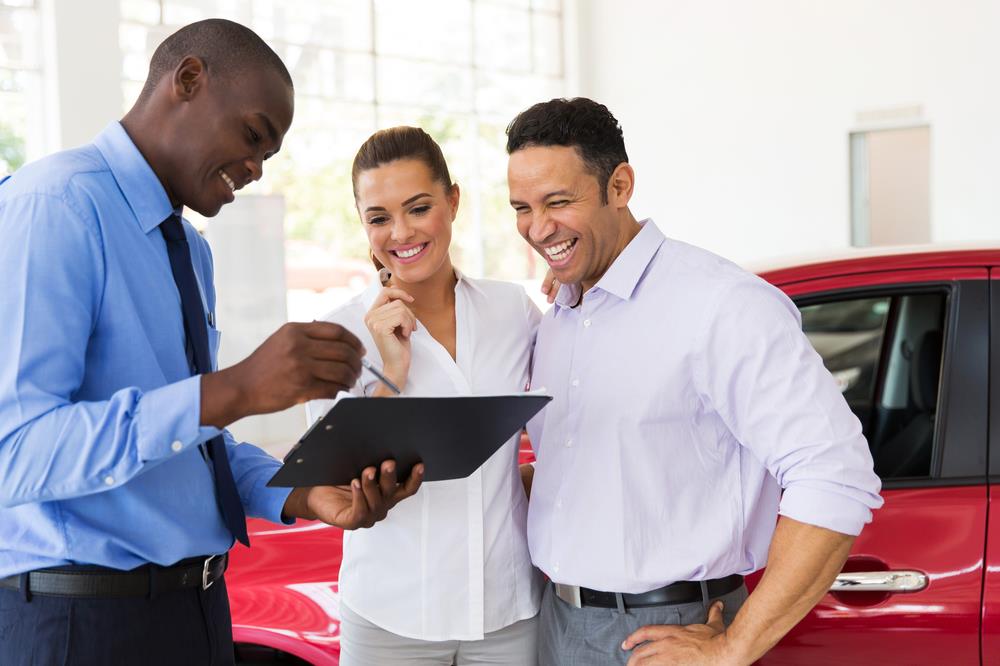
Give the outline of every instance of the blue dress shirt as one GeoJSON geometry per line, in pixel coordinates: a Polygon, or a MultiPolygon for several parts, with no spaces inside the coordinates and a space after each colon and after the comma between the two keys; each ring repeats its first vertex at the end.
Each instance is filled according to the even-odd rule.
{"type": "MultiPolygon", "coordinates": [[[[38,568],[79,563],[129,569],[147,562],[169,564],[186,557],[225,552],[234,543],[218,509],[212,472],[197,445],[220,433],[216,428],[200,426],[200,377],[190,377],[180,301],[159,224],[174,211],[160,182],[120,124],[112,123],[89,145],[50,156],[25,166],[0,185],[0,450],[0,577],[38,568]]],[[[278,522],[289,491],[264,486],[280,463],[253,445],[238,444],[224,431],[233,474],[247,514],[278,522]]],[[[211,250],[207,244],[188,222],[184,223],[207,314],[215,311],[211,250]]],[[[217,356],[219,333],[206,317],[213,365],[217,356]]]]}

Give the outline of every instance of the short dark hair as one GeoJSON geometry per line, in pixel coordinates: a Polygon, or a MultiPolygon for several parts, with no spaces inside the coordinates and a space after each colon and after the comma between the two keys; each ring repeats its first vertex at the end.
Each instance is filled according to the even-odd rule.
{"type": "MultiPolygon", "coordinates": [[[[374,132],[360,147],[353,161],[351,174],[353,191],[356,201],[358,195],[357,186],[360,175],[365,171],[402,159],[413,159],[424,163],[430,171],[433,179],[449,190],[454,186],[441,148],[431,136],[421,128],[406,126],[398,126],[374,132]]],[[[372,253],[371,258],[377,269],[384,268],[372,253]]]]}
{"type": "Polygon", "coordinates": [[[252,30],[238,23],[224,19],[213,18],[200,21],[184,26],[169,36],[156,48],[151,59],[147,79],[138,99],[145,100],[150,95],[163,76],[173,71],[184,57],[197,56],[204,62],[206,69],[223,78],[230,78],[248,69],[264,67],[274,69],[290,87],[294,88],[291,76],[278,55],[252,30]]]}
{"type": "Polygon", "coordinates": [[[596,177],[601,188],[602,203],[608,204],[607,187],[613,171],[623,162],[629,162],[619,122],[605,106],[583,96],[569,99],[559,98],[536,104],[519,114],[507,127],[507,153],[511,154],[523,148],[534,146],[562,146],[575,148],[589,171],[596,177]]]}

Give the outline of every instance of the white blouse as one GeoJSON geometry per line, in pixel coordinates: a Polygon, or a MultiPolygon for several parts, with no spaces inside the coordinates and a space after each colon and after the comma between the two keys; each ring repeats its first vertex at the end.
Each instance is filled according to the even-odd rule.
{"type": "MultiPolygon", "coordinates": [[[[392,508],[387,518],[371,528],[346,532],[339,585],[342,602],[359,615],[394,634],[422,640],[475,640],[538,613],[541,586],[538,573],[531,565],[526,538],[527,501],[520,478],[518,462],[519,434],[504,444],[480,469],[465,479],[424,483],[415,495],[392,508]]],[[[456,359],[421,326],[411,336],[411,366],[403,395],[440,395],[507,394],[523,391],[528,383],[531,348],[541,314],[521,287],[505,282],[469,279],[456,271],[456,359]]],[[[343,325],[360,338],[371,360],[382,365],[376,345],[362,320],[381,288],[377,283],[323,319],[343,325]]],[[[325,400],[307,403],[309,423],[321,417],[335,401],[325,400]]],[[[378,381],[366,370],[352,394],[371,395],[378,381]]]]}

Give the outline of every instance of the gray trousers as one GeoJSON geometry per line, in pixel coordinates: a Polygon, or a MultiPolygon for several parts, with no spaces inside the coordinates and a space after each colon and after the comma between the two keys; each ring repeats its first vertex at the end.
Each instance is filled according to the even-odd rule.
{"type": "Polygon", "coordinates": [[[425,641],[396,635],[366,620],[341,603],[341,643],[340,666],[460,666],[486,664],[509,666],[534,666],[537,647],[537,616],[522,620],[497,631],[486,634],[483,640],[467,641],[425,641]]]}
{"type": "MultiPolygon", "coordinates": [[[[557,597],[552,583],[546,583],[539,618],[538,666],[592,666],[625,665],[632,653],[622,650],[621,643],[634,631],[645,625],[684,625],[705,623],[707,619],[705,604],[701,600],[691,603],[633,609],[628,609],[623,613],[617,610],[593,607],[576,608],[557,597]]],[[[724,622],[728,627],[748,595],[745,585],[712,601],[720,599],[724,602],[724,622]]]]}

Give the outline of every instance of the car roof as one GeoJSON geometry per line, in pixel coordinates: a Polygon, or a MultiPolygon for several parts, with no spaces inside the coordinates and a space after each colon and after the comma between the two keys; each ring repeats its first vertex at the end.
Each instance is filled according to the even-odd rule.
{"type": "Polygon", "coordinates": [[[994,242],[981,244],[943,245],[886,246],[848,249],[840,251],[780,258],[745,264],[746,268],[756,273],[773,284],[780,285],[803,280],[872,272],[930,268],[1000,266],[1000,244],[994,242]]]}

